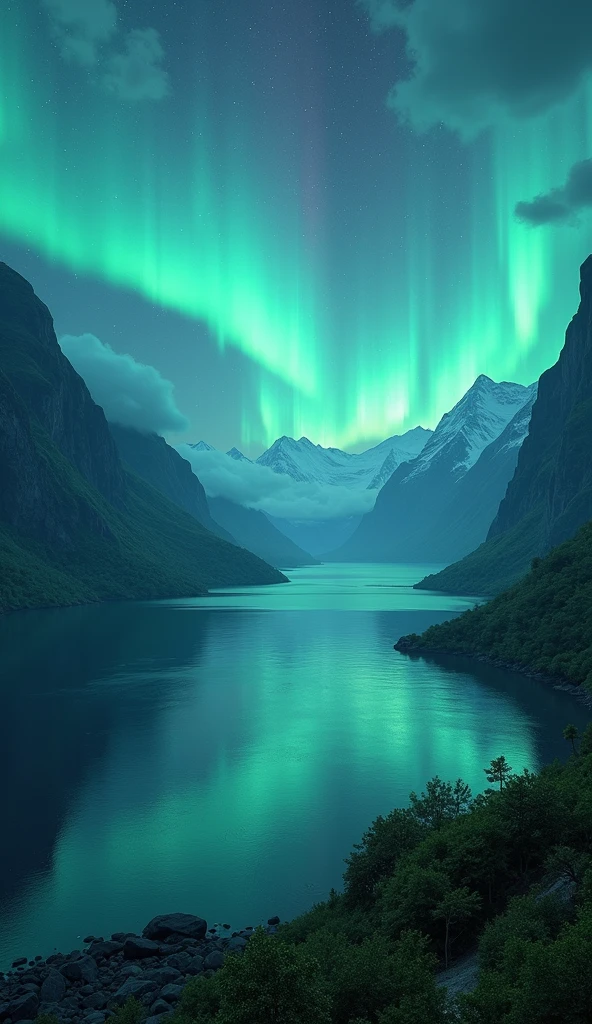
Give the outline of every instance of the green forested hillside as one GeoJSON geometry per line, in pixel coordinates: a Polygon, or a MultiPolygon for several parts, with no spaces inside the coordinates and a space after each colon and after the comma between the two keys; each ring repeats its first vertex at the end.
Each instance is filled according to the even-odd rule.
{"type": "Polygon", "coordinates": [[[578,685],[583,684],[592,689],[592,523],[588,523],[570,540],[563,543],[543,558],[535,558],[527,575],[516,584],[487,603],[466,612],[457,618],[432,627],[420,636],[414,634],[401,638],[396,645],[399,650],[407,652],[436,651],[476,655],[506,662],[531,671],[538,672],[578,685]]]}

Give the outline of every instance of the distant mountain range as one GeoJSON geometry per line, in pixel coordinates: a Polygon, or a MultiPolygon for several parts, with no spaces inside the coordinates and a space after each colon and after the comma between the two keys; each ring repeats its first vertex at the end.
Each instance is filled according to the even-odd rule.
{"type": "Polygon", "coordinates": [[[417,427],[404,434],[391,437],[365,452],[357,454],[313,444],[308,438],[302,437],[298,440],[285,436],[281,437],[256,460],[256,464],[265,466],[277,473],[283,473],[300,482],[314,482],[330,486],[341,486],[358,489],[379,489],[400,464],[414,458],[420,453],[431,436],[432,431],[417,427]]]}
{"type": "Polygon", "coordinates": [[[573,536],[577,529],[592,518],[592,255],[580,267],[580,306],[567,329],[564,346],[556,364],[541,375],[528,434],[519,452],[515,473],[494,517],[485,542],[459,562],[422,581],[418,586],[464,594],[494,594],[516,581],[526,573],[533,558],[544,554],[554,546],[573,536]]]}
{"type": "Polygon", "coordinates": [[[326,558],[344,561],[450,561],[465,554],[482,541],[514,470],[519,448],[526,434],[536,388],[507,382],[497,383],[482,374],[451,411],[445,414],[418,456],[412,461],[400,464],[379,492],[374,509],[366,515],[350,538],[326,558]]]}

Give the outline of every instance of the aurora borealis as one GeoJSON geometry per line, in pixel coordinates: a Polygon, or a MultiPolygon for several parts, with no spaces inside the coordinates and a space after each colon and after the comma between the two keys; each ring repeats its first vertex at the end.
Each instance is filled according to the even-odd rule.
{"type": "Polygon", "coordinates": [[[556,359],[577,300],[577,268],[592,248],[592,216],[583,211],[579,225],[532,227],[515,218],[514,207],[565,182],[574,163],[592,157],[592,85],[574,88],[561,104],[520,120],[502,119],[471,140],[441,125],[426,132],[402,122],[387,101],[392,85],[411,74],[402,29],[373,33],[365,8],[354,0],[302,0],[290,5],[270,0],[159,0],[151,3],[78,0],[81,10],[115,9],[119,31],[162,47],[163,85],[142,96],[112,85],[122,40],[106,32],[87,62],[64,56],[50,2],[7,0],[0,10],[0,256],[31,279],[64,333],[93,333],[117,350],[152,364],[175,385],[178,405],[192,424],[187,437],[258,452],[280,435],[307,436],[316,443],[356,449],[420,423],[431,428],[480,374],[528,384],[556,359]]]}

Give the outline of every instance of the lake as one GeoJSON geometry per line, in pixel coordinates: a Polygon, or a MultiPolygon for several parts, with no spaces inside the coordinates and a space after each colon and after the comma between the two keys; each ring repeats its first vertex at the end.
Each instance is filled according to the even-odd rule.
{"type": "Polygon", "coordinates": [[[10,781],[5,783],[3,839],[0,852],[0,969],[17,957],[77,949],[86,933],[106,936],[117,930],[139,931],[155,914],[183,911],[241,928],[277,915],[287,920],[341,886],[344,859],[376,816],[406,803],[410,789],[421,790],[431,776],[466,780],[476,793],[487,785],[482,768],[502,752],[517,772],[569,754],[561,729],[571,720],[582,729],[589,717],[584,705],[552,687],[486,666],[411,659],[392,650],[395,639],[460,613],[475,601],[412,589],[413,582],[440,567],[400,565],[327,565],[288,571],[291,584],[220,591],[207,598],[158,602],[134,602],[28,612],[0,618],[2,750],[10,781]]]}

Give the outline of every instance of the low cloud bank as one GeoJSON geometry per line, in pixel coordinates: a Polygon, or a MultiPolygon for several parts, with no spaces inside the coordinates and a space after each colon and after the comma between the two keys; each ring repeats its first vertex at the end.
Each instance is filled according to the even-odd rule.
{"type": "Polygon", "coordinates": [[[176,450],[189,462],[210,497],[225,497],[237,503],[267,512],[278,518],[321,520],[366,514],[373,507],[377,491],[365,490],[357,492],[344,487],[294,481],[289,475],[276,473],[267,467],[253,463],[237,461],[218,451],[195,451],[188,444],[175,445],[176,450]]]}
{"type": "Polygon", "coordinates": [[[58,340],[64,354],[84,380],[95,402],[103,408],[108,421],[149,433],[178,433],[187,429],[189,424],[176,405],[173,384],[167,380],[152,366],[139,363],[129,354],[119,354],[92,334],[87,333],[79,336],[65,335],[58,340]]]}

